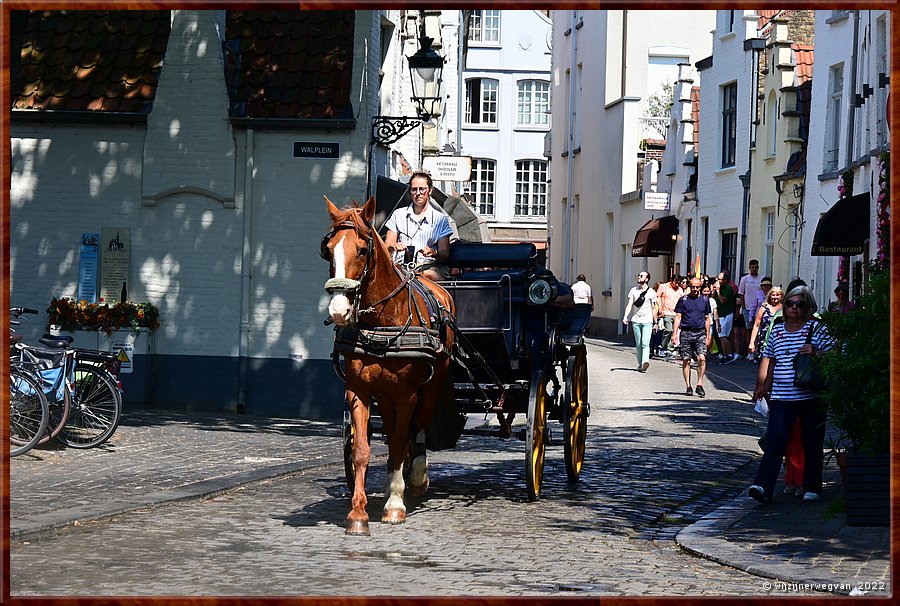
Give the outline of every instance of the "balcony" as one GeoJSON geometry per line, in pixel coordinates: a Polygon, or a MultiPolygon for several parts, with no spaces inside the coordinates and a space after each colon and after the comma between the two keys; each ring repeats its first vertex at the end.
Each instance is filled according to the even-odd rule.
{"type": "Polygon", "coordinates": [[[650,139],[665,140],[667,135],[669,121],[669,117],[653,117],[648,116],[639,118],[640,140],[650,139]]]}

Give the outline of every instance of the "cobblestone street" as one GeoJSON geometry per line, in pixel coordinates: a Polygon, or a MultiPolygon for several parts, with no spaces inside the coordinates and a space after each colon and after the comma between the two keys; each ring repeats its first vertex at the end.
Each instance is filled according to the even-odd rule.
{"type": "Polygon", "coordinates": [[[711,377],[706,400],[681,396],[679,367],[658,361],[643,375],[630,369],[633,358],[628,348],[589,346],[591,416],[585,467],[579,484],[566,484],[559,424],[552,424],[557,440],[548,450],[541,500],[529,503],[525,497],[523,442],[465,435],[454,450],[430,453],[431,486],[424,499],[408,500],[409,521],[394,527],[378,523],[383,502],[385,448],[378,442],[368,480],[371,537],[345,537],[342,524],[350,503],[339,454],[339,427],[286,420],[265,424],[260,420],[139,412],[124,422],[110,447],[105,451],[39,450],[12,463],[11,595],[768,595],[773,585],[767,579],[687,553],[674,542],[675,534],[744,491],[755,470],[756,440],[762,431],[739,383],[750,368],[731,370],[733,377],[711,377]],[[122,500],[119,515],[43,531],[74,506],[88,513],[94,501],[122,500]],[[172,493],[201,483],[210,497],[129,509],[126,501],[141,494],[172,493]],[[135,424],[155,417],[167,421],[147,426],[135,424]],[[253,469],[269,477],[252,482],[253,469]],[[228,492],[217,485],[244,484],[228,492]],[[54,489],[70,496],[52,496],[54,489]]]}

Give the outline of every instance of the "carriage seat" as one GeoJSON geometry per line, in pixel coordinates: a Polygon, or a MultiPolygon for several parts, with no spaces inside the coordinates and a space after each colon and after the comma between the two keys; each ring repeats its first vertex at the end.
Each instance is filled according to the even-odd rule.
{"type": "Polygon", "coordinates": [[[571,346],[578,345],[582,342],[584,333],[588,325],[591,315],[591,305],[588,303],[576,304],[574,308],[561,312],[559,316],[559,323],[561,330],[561,340],[563,344],[571,346]]]}
{"type": "Polygon", "coordinates": [[[450,247],[450,255],[446,263],[449,268],[464,270],[459,278],[462,281],[498,281],[505,275],[511,276],[516,283],[535,267],[537,254],[534,244],[528,243],[481,243],[453,242],[450,247]]]}

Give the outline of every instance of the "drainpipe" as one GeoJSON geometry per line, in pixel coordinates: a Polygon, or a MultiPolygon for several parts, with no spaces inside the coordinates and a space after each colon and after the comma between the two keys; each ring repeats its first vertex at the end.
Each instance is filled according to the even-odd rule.
{"type": "Polygon", "coordinates": [[[239,376],[236,413],[243,413],[246,409],[247,386],[249,370],[250,314],[250,295],[252,240],[252,210],[253,188],[254,152],[254,128],[248,128],[245,135],[245,160],[243,198],[243,226],[241,276],[241,305],[239,347],[239,376]]]}
{"type": "Polygon", "coordinates": [[[745,264],[747,232],[750,208],[750,189],[752,166],[752,150],[755,146],[754,123],[758,116],[759,66],[759,53],[765,49],[765,40],[758,38],[748,40],[745,40],[744,49],[751,51],[751,83],[750,110],[748,136],[748,165],[746,173],[739,176],[742,185],[743,191],[740,238],[740,247],[738,263],[736,270],[736,276],[739,281],[745,264]]]}
{"type": "Polygon", "coordinates": [[[565,239],[565,255],[563,271],[564,281],[571,284],[570,260],[572,255],[571,242],[573,195],[573,184],[574,116],[575,92],[577,36],[576,20],[577,12],[572,10],[571,36],[572,34],[569,86],[569,100],[568,109],[569,121],[567,151],[567,199],[565,219],[566,234],[565,239]]]}
{"type": "MultiPolygon", "coordinates": [[[[850,166],[853,161],[853,141],[854,137],[856,108],[852,107],[853,97],[855,93],[857,85],[857,67],[858,57],[857,52],[859,40],[859,32],[860,14],[859,10],[855,10],[853,40],[851,59],[851,75],[850,92],[848,100],[848,104],[850,108],[848,119],[846,158],[845,168],[850,166]]],[[[853,279],[853,271],[851,261],[851,256],[848,255],[846,265],[848,272],[847,279],[851,294],[854,286],[853,279]]]]}

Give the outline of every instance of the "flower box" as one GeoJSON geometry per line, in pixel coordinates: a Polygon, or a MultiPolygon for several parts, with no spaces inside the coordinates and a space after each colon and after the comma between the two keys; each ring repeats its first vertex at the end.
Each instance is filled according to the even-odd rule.
{"type": "Polygon", "coordinates": [[[104,303],[89,303],[85,301],[77,301],[67,298],[54,298],[47,309],[49,324],[58,326],[62,331],[87,330],[98,330],[110,335],[114,330],[129,329],[136,330],[140,328],[154,329],[160,325],[158,309],[150,302],[136,303],[128,301],[120,301],[112,304],[104,303]]]}

